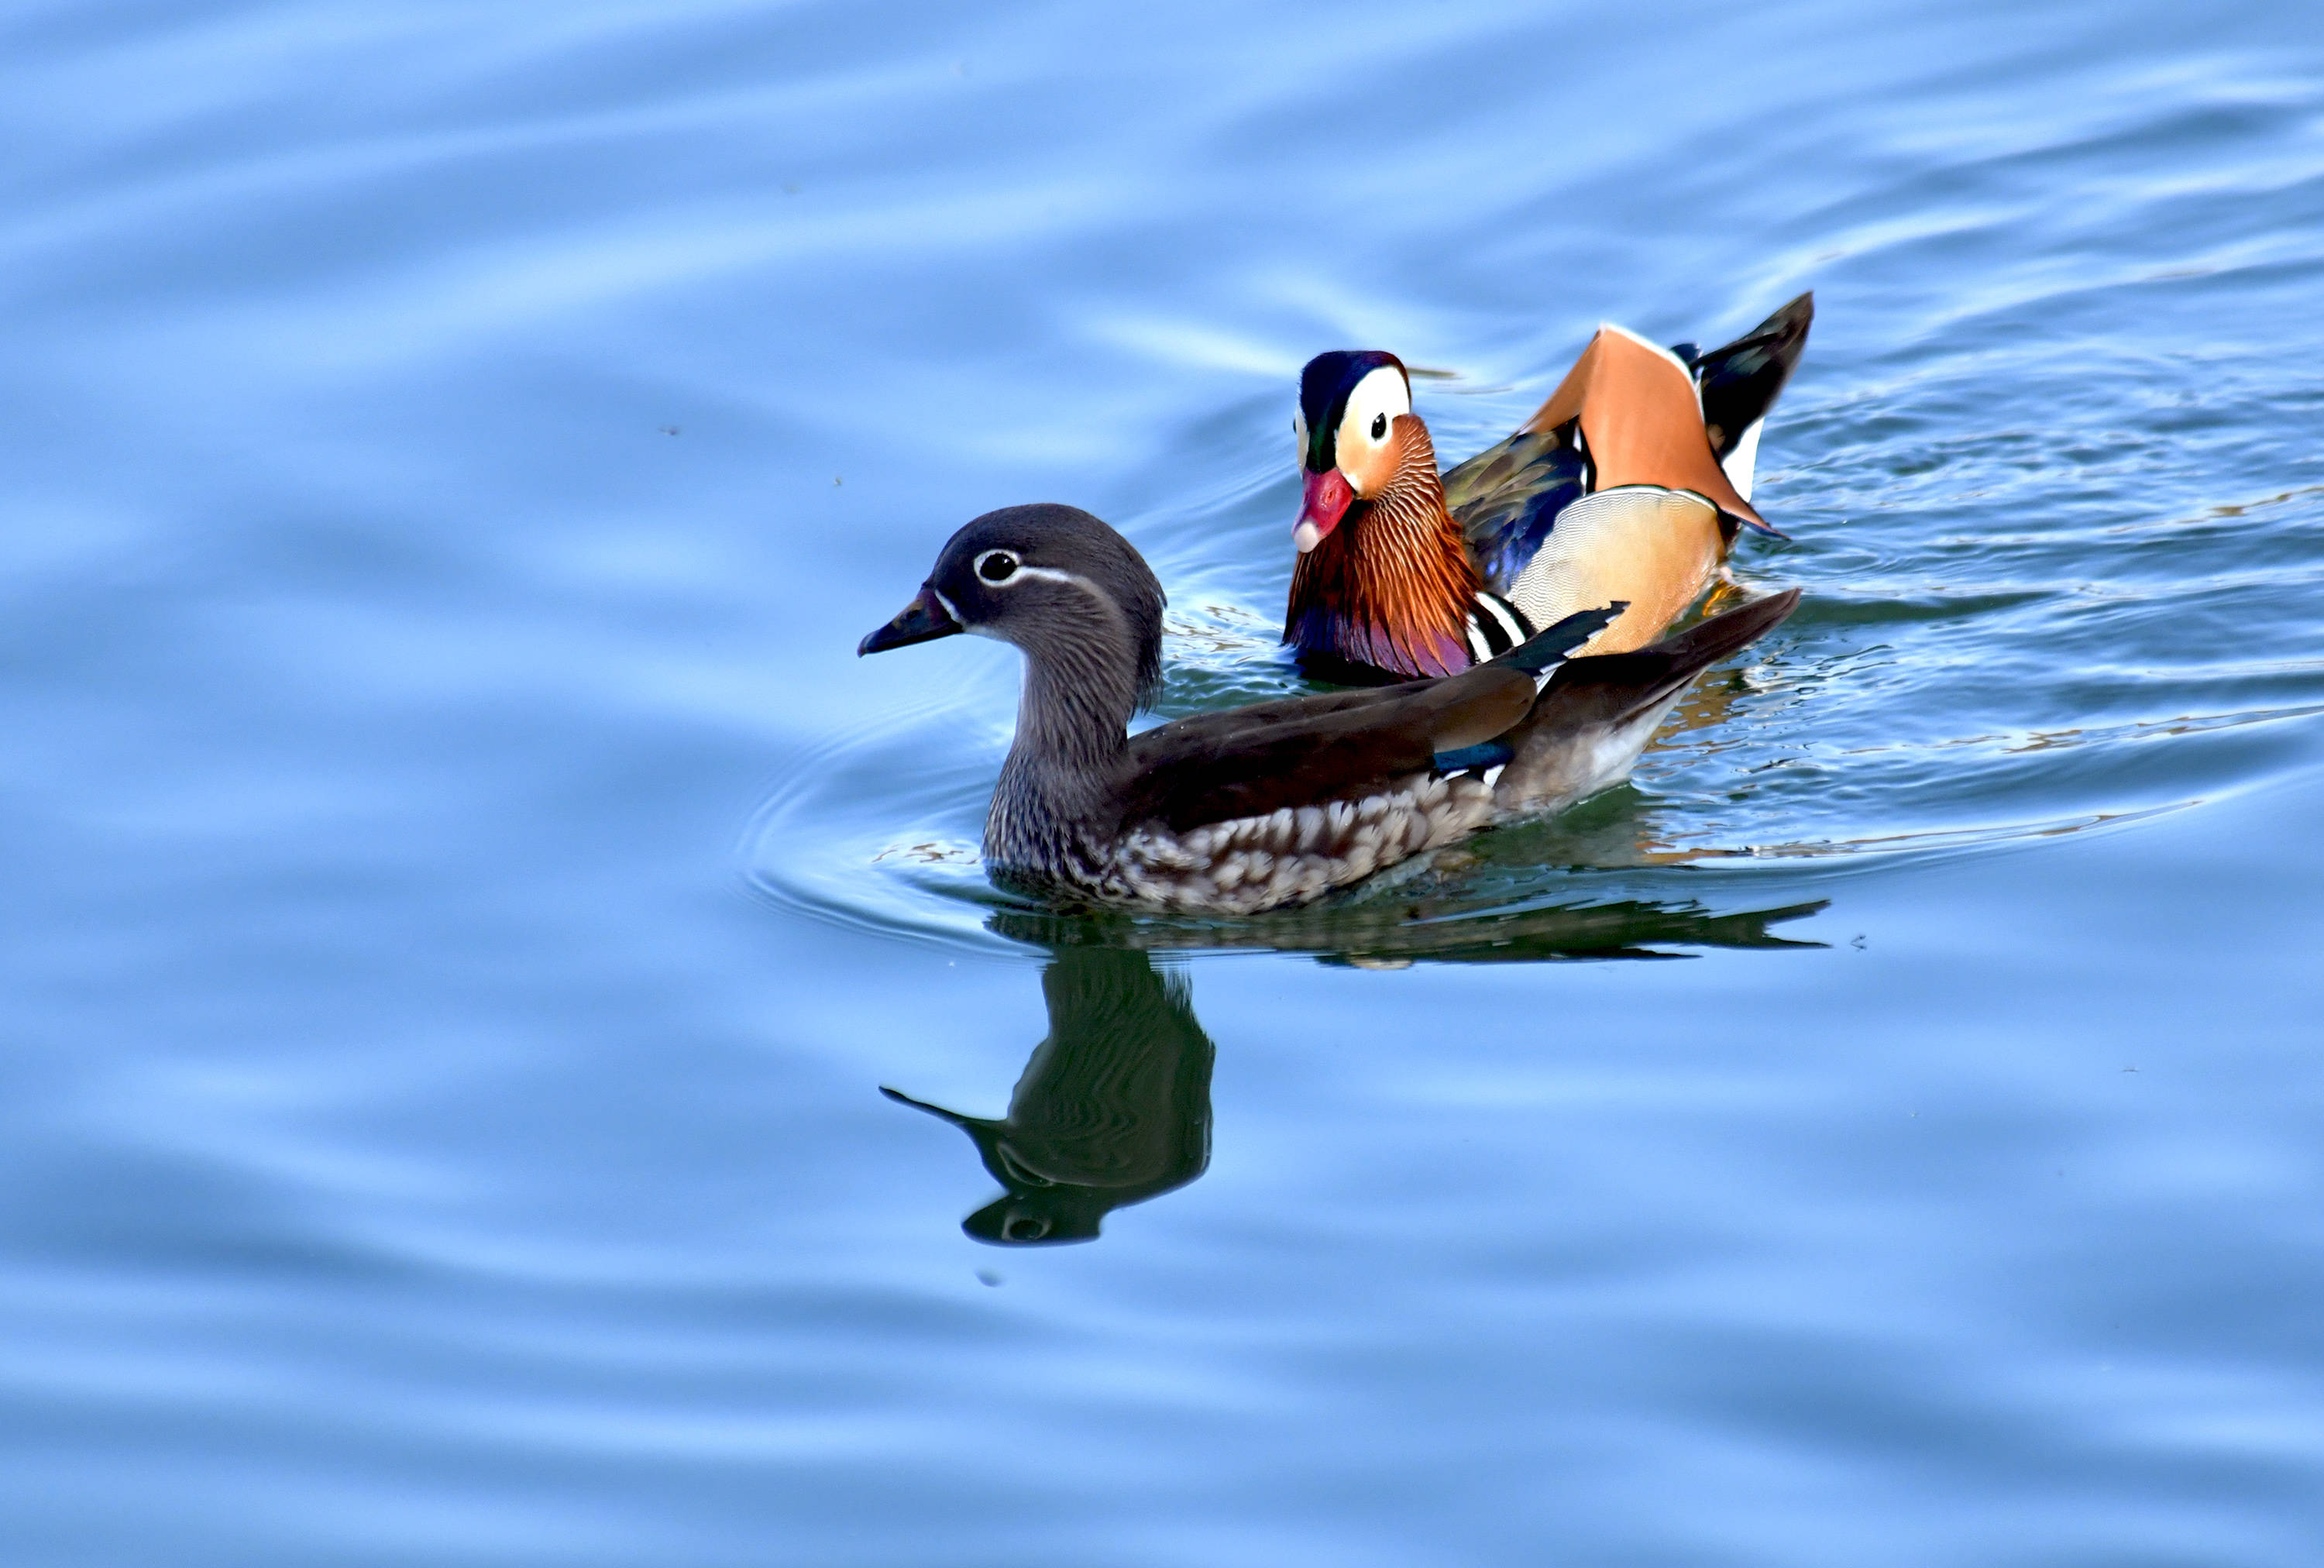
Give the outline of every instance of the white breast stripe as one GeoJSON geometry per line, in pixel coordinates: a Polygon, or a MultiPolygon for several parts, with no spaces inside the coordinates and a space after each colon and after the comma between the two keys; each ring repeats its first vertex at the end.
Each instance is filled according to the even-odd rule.
{"type": "Polygon", "coordinates": [[[1486,589],[1476,592],[1468,612],[1469,635],[1473,659],[1478,661],[1507,652],[1526,636],[1522,618],[1515,613],[1507,602],[1486,589]]]}
{"type": "Polygon", "coordinates": [[[1514,647],[1531,634],[1532,630],[1505,599],[1489,592],[1481,592],[1476,595],[1477,604],[1499,622],[1508,638],[1507,647],[1514,647]]]}
{"type": "Polygon", "coordinates": [[[1501,595],[1482,589],[1469,605],[1469,643],[1475,647],[1480,638],[1486,650],[1475,656],[1480,660],[1508,652],[1530,635],[1525,622],[1501,595]]]}

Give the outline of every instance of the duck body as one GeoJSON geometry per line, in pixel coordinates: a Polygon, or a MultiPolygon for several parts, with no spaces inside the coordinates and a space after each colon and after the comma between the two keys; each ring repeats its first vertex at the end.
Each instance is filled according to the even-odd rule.
{"type": "Polygon", "coordinates": [[[1652,643],[1711,585],[1739,528],[1773,531],[1749,503],[1760,428],[1803,350],[1812,317],[1812,296],[1801,295],[1741,338],[1703,355],[1687,344],[1665,350],[1618,327],[1602,327],[1559,387],[1517,433],[1440,475],[1429,431],[1410,409],[1409,377],[1400,361],[1379,350],[1321,355],[1305,369],[1296,428],[1305,485],[1284,637],[1313,673],[1346,681],[1452,674],[1500,653],[1577,609],[1619,600],[1628,607],[1585,651],[1626,652],[1652,643]]]}
{"type": "Polygon", "coordinates": [[[1577,613],[1506,652],[1452,676],[1296,697],[1173,721],[1131,737],[1126,725],[1157,681],[1163,591],[1134,549],[1097,518],[1068,507],[1038,504],[985,514],[954,534],[914,603],[858,647],[872,653],[964,631],[1000,638],[1019,647],[1028,661],[1016,733],[986,817],[984,856],[994,879],[1048,896],[1194,913],[1245,914],[1310,900],[1511,816],[1554,808],[1622,778],[1664,713],[1701,669],[1782,621],[1797,594],[1757,601],[1624,660],[1566,659],[1622,612],[1618,604],[1577,613]]]}

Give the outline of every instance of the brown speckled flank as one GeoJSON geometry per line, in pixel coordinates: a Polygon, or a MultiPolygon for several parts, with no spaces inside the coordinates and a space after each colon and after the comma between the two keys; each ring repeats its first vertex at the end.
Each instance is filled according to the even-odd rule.
{"type": "Polygon", "coordinates": [[[1479,776],[1415,774],[1386,792],[1222,821],[1178,835],[1151,824],[1134,829],[1119,841],[1097,892],[1106,899],[1186,912],[1250,914],[1287,904],[1304,903],[1431,849],[1457,841],[1492,820],[1493,791],[1479,776]]]}

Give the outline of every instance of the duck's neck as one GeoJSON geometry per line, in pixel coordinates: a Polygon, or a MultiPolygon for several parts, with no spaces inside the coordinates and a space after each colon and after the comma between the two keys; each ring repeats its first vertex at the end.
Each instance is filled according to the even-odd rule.
{"type": "Polygon", "coordinates": [[[1394,478],[1373,497],[1357,502],[1330,535],[1299,558],[1291,585],[1284,639],[1305,653],[1322,654],[1409,676],[1447,675],[1470,666],[1466,618],[1480,581],[1468,555],[1462,531],[1448,512],[1433,447],[1425,428],[1414,419],[1406,425],[1394,478]]]}
{"type": "Polygon", "coordinates": [[[1084,625],[1059,623],[1046,627],[1040,645],[1025,647],[1025,677],[1014,742],[1001,770],[985,828],[985,855],[997,865],[1034,873],[1058,873],[1068,857],[1085,853],[1115,823],[1121,774],[1127,761],[1126,725],[1138,706],[1140,661],[1117,617],[1084,625]]]}

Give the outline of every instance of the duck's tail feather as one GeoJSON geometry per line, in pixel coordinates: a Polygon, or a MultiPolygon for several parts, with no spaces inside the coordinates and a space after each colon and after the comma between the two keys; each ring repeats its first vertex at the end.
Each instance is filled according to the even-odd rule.
{"type": "Polygon", "coordinates": [[[1568,614],[1535,635],[1488,661],[1492,664],[1511,666],[1538,676],[1560,664],[1628,610],[1628,601],[1613,601],[1603,606],[1568,614]]]}
{"type": "Polygon", "coordinates": [[[1705,425],[1715,454],[1730,482],[1748,501],[1751,495],[1760,427],[1803,355],[1813,316],[1812,292],[1792,299],[1744,337],[1699,355],[1687,355],[1700,392],[1705,425]]]}
{"type": "Polygon", "coordinates": [[[1683,632],[1631,652],[1571,659],[1555,671],[1535,712],[1563,694],[1568,706],[1587,700],[1609,723],[1619,724],[1675,694],[1708,667],[1752,642],[1790,616],[1799,603],[1801,591],[1794,587],[1711,617],[1683,632]]]}
{"type": "Polygon", "coordinates": [[[1713,616],[1685,632],[1634,651],[1569,659],[1556,668],[1525,723],[1508,737],[1514,754],[1496,783],[1496,803],[1503,811],[1554,809],[1618,782],[1628,774],[1667,709],[1703,670],[1760,638],[1789,616],[1800,602],[1800,590],[1792,588],[1713,616]]]}

